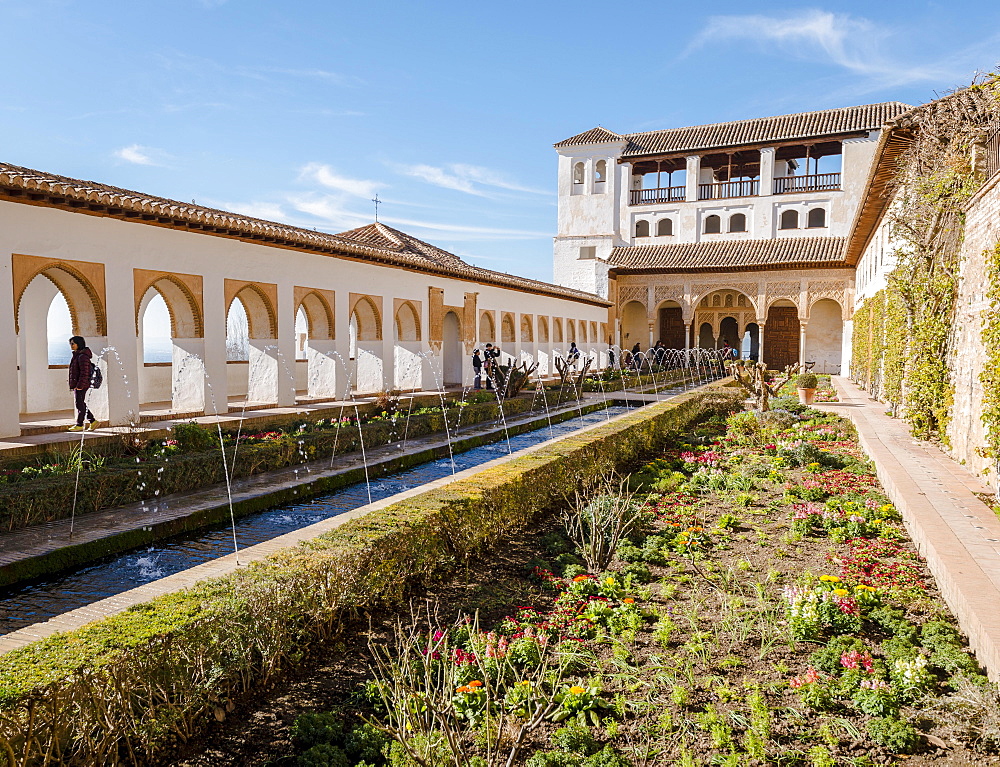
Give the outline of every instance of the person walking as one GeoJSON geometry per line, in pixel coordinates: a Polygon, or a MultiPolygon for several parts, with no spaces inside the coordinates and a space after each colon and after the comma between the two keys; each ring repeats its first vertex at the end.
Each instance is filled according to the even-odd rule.
{"type": "Polygon", "coordinates": [[[74,393],[77,417],[75,426],[69,427],[69,431],[83,431],[87,428],[84,424],[85,418],[89,423],[89,427],[92,431],[97,428],[98,421],[86,405],[86,395],[91,385],[92,351],[87,347],[85,339],[79,336],[75,336],[69,339],[72,356],[69,366],[69,373],[68,377],[69,387],[74,393]]]}
{"type": "Polygon", "coordinates": [[[567,356],[571,366],[575,369],[581,355],[576,343],[572,341],[567,356]]]}
{"type": "Polygon", "coordinates": [[[472,357],[472,364],[474,371],[474,390],[481,390],[483,362],[479,348],[474,350],[472,357]]]}

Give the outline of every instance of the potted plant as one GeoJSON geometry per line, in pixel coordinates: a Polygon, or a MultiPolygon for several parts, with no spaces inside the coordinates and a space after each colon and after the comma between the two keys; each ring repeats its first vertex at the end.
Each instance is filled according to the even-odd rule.
{"type": "Polygon", "coordinates": [[[796,385],[800,403],[806,405],[812,405],[818,383],[817,376],[811,373],[802,373],[796,377],[796,385]]]}

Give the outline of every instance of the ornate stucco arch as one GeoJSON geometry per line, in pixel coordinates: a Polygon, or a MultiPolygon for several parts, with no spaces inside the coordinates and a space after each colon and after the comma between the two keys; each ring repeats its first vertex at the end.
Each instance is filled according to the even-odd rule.
{"type": "Polygon", "coordinates": [[[104,268],[103,264],[55,259],[14,254],[12,258],[15,305],[15,332],[20,332],[20,312],[23,295],[29,284],[38,276],[44,276],[56,287],[66,300],[70,313],[74,333],[86,336],[107,336],[107,321],[105,297],[104,268]]]}
{"type": "Polygon", "coordinates": [[[294,287],[294,299],[295,303],[293,317],[297,316],[300,308],[305,315],[309,338],[313,340],[335,340],[334,305],[335,297],[333,291],[300,287],[294,287]]]}
{"type": "Polygon", "coordinates": [[[239,299],[245,310],[247,317],[249,338],[254,339],[276,339],[278,334],[277,305],[277,288],[276,284],[225,279],[225,298],[227,319],[233,300],[239,299]]]}
{"type": "Polygon", "coordinates": [[[150,291],[154,291],[162,297],[167,308],[171,325],[171,337],[176,338],[203,338],[204,333],[202,280],[201,276],[133,269],[135,304],[135,319],[137,336],[141,333],[140,325],[143,312],[153,296],[150,291]]]}

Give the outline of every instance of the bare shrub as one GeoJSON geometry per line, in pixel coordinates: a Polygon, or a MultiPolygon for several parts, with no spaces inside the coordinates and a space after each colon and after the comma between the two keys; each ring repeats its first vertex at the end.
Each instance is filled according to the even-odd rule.
{"type": "Polygon", "coordinates": [[[603,480],[589,500],[577,490],[569,507],[562,512],[562,522],[568,535],[575,544],[589,571],[595,574],[604,571],[613,559],[621,541],[645,523],[646,517],[643,503],[636,500],[636,492],[628,490],[628,479],[611,475],[603,480]]]}

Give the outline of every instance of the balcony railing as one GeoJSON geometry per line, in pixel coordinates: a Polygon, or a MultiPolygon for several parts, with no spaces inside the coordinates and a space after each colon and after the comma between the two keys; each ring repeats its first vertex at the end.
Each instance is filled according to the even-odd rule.
{"type": "Polygon", "coordinates": [[[685,197],[685,186],[673,186],[673,187],[631,190],[630,195],[630,205],[653,204],[684,201],[685,197]]]}
{"type": "Polygon", "coordinates": [[[698,199],[701,200],[756,196],[759,189],[759,183],[758,179],[746,180],[719,182],[702,184],[698,184],[698,199]]]}
{"type": "Polygon", "coordinates": [[[780,177],[774,179],[774,194],[794,193],[801,192],[836,190],[841,189],[841,173],[828,173],[809,175],[780,177]]]}

